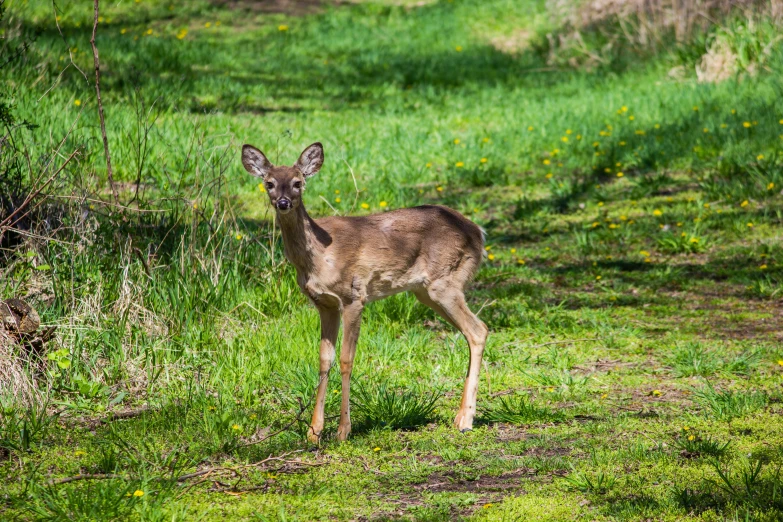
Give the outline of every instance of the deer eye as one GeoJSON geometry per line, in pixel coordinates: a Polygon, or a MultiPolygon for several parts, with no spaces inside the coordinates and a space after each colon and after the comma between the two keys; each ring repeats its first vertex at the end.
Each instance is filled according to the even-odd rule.
{"type": "Polygon", "coordinates": [[[301,181],[295,181],[293,184],[293,188],[297,189],[301,189],[301,181]]]}
{"type": "Polygon", "coordinates": [[[265,185],[267,190],[270,190],[274,189],[274,184],[271,182],[266,182],[265,185]]]}

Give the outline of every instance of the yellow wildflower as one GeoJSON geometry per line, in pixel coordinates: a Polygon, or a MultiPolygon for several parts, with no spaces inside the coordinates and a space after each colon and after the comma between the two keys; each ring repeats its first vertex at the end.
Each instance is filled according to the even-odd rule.
{"type": "Polygon", "coordinates": [[[367,203],[362,203],[361,206],[362,209],[369,209],[370,207],[371,206],[367,203]]]}
{"type": "Polygon", "coordinates": [[[653,211],[653,215],[657,216],[661,216],[663,213],[660,209],[656,209],[653,211]]]}
{"type": "Polygon", "coordinates": [[[690,435],[689,437],[688,435],[688,440],[691,441],[695,440],[695,436],[694,435],[690,435]]]}
{"type": "Polygon", "coordinates": [[[278,26],[278,31],[283,32],[288,31],[289,28],[288,25],[282,24],[278,26]]]}
{"type": "Polygon", "coordinates": [[[749,202],[748,200],[744,200],[740,205],[742,207],[748,206],[749,202]]]}
{"type": "Polygon", "coordinates": [[[766,270],[768,268],[767,264],[763,264],[761,265],[760,265],[759,269],[764,270],[766,270]]]}
{"type": "Polygon", "coordinates": [[[338,197],[334,199],[335,203],[341,203],[341,199],[342,198],[338,197]]]}
{"type": "Polygon", "coordinates": [[[511,254],[515,254],[517,250],[515,249],[517,248],[511,248],[510,251],[511,254]]]}
{"type": "Polygon", "coordinates": [[[751,127],[751,123],[747,121],[746,121],[744,122],[743,123],[743,127],[747,128],[751,127]]]}
{"type": "Polygon", "coordinates": [[[145,493],[141,490],[137,490],[133,492],[133,497],[142,497],[144,494],[145,493]]]}
{"type": "Polygon", "coordinates": [[[383,208],[387,207],[387,202],[385,201],[381,201],[379,204],[380,207],[383,208]]]}
{"type": "Polygon", "coordinates": [[[460,139],[458,138],[457,138],[453,140],[453,142],[455,145],[460,143],[460,139]]]}
{"type": "Polygon", "coordinates": [[[77,98],[74,102],[74,105],[79,106],[81,105],[81,101],[78,99],[77,98]]]}
{"type": "Polygon", "coordinates": [[[483,164],[487,163],[488,161],[489,160],[485,157],[484,157],[480,159],[480,163],[483,164]]]}
{"type": "Polygon", "coordinates": [[[652,393],[653,396],[658,397],[662,395],[662,392],[658,390],[653,390],[652,393]]]}
{"type": "Polygon", "coordinates": [[[624,175],[624,173],[622,172],[617,172],[617,177],[623,177],[624,175]]]}
{"type": "Polygon", "coordinates": [[[488,259],[491,261],[495,259],[495,258],[494,254],[489,253],[491,254],[488,255],[488,259]]]}
{"type": "Polygon", "coordinates": [[[518,259],[517,263],[520,265],[524,265],[525,263],[526,262],[522,259],[518,259]]]}
{"type": "Polygon", "coordinates": [[[755,225],[751,222],[748,222],[747,225],[750,229],[751,228],[755,225]]]}
{"type": "Polygon", "coordinates": [[[432,167],[432,163],[431,162],[427,162],[429,163],[426,163],[425,167],[427,168],[431,168],[432,167]]]}
{"type": "Polygon", "coordinates": [[[374,452],[379,452],[381,448],[380,447],[376,447],[374,448],[373,449],[374,452]]]}
{"type": "Polygon", "coordinates": [[[544,159],[543,162],[544,165],[550,165],[551,163],[552,162],[548,159],[544,159]]]}
{"type": "Polygon", "coordinates": [[[464,166],[464,162],[460,161],[458,162],[456,162],[455,166],[458,168],[460,168],[464,166]]]}
{"type": "Polygon", "coordinates": [[[462,52],[463,49],[462,46],[456,46],[455,49],[456,52],[462,52]]]}
{"type": "Polygon", "coordinates": [[[545,176],[547,179],[551,179],[553,176],[554,175],[550,172],[545,175],[545,176]]]}

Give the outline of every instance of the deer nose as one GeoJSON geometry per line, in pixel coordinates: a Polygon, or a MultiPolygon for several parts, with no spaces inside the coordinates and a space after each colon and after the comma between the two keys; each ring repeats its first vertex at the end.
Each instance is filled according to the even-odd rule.
{"type": "Polygon", "coordinates": [[[292,206],[292,204],[290,200],[286,198],[280,198],[277,202],[276,207],[280,210],[289,210],[292,206]]]}

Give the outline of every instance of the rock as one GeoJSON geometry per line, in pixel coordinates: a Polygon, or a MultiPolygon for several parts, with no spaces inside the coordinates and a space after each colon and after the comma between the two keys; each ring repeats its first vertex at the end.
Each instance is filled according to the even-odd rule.
{"type": "Polygon", "coordinates": [[[40,318],[37,312],[31,306],[21,299],[12,298],[5,301],[0,302],[0,319],[4,328],[10,333],[16,336],[35,333],[40,326],[40,318]]]}

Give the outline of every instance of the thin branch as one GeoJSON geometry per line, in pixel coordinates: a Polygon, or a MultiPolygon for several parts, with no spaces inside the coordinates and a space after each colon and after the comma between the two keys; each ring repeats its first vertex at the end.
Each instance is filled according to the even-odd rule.
{"type": "Polygon", "coordinates": [[[82,480],[95,480],[118,479],[126,479],[126,476],[115,474],[82,474],[58,479],[54,479],[48,482],[49,486],[59,485],[82,480]]]}
{"type": "Polygon", "coordinates": [[[97,102],[102,136],[107,167],[107,177],[115,203],[119,204],[119,197],[116,188],[114,184],[108,140],[106,132],[104,113],[101,97],[100,88],[100,66],[98,49],[95,42],[99,17],[99,0],[94,0],[94,21],[92,34],[90,42],[93,52],[95,75],[95,85],[97,98],[97,102]]]}

